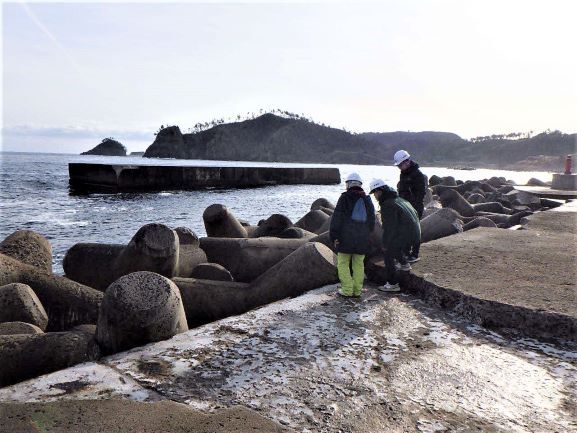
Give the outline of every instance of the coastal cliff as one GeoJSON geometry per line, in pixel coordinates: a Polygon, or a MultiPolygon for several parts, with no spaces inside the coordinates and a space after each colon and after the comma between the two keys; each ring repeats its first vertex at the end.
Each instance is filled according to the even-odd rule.
{"type": "Polygon", "coordinates": [[[338,163],[346,162],[363,164],[388,163],[390,158],[388,154],[377,153],[377,144],[361,136],[351,134],[343,130],[319,125],[303,119],[290,119],[270,114],[265,114],[257,118],[240,122],[218,125],[206,130],[190,134],[182,134],[177,126],[166,127],[159,132],[154,142],[145,152],[145,157],[224,160],[338,163]]]}

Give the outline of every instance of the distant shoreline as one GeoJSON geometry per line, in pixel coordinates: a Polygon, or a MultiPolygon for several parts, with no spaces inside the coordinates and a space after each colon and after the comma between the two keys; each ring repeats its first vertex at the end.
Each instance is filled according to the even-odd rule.
{"type": "MultiPolygon", "coordinates": [[[[556,171],[547,166],[519,167],[513,164],[494,164],[480,165],[467,162],[425,162],[421,163],[417,161],[421,167],[434,167],[458,170],[477,170],[481,169],[523,172],[535,172],[558,173],[562,172],[562,166],[556,171]]],[[[352,165],[380,165],[385,166],[394,164],[351,164],[346,162],[336,163],[332,162],[310,161],[256,161],[238,160],[238,162],[247,163],[255,162],[258,163],[275,163],[300,164],[316,164],[337,165],[341,164],[352,165]]],[[[16,154],[29,155],[61,155],[72,156],[81,158],[88,157],[110,157],[107,155],[82,155],[74,153],[43,152],[0,151],[0,155],[5,154],[18,155],[16,154]]],[[[173,160],[192,161],[195,159],[163,158],[152,158],[148,157],[144,158],[140,155],[129,154],[125,156],[111,156],[115,158],[140,158],[151,161],[173,160]]],[[[225,161],[232,162],[236,160],[202,159],[208,161],[225,161]]]]}

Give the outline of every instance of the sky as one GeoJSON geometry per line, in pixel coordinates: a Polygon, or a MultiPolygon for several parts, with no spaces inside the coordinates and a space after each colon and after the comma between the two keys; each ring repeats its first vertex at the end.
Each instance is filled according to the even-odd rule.
{"type": "Polygon", "coordinates": [[[115,137],[131,151],[144,151],[161,125],[177,125],[185,132],[198,122],[276,108],[305,115],[319,122],[356,132],[423,131],[451,131],[465,138],[502,133],[553,130],[577,132],[577,65],[575,27],[577,4],[574,0],[525,1],[402,0],[375,2],[261,2],[95,3],[3,2],[2,7],[2,151],[79,153],[95,146],[105,137],[115,137]]]}

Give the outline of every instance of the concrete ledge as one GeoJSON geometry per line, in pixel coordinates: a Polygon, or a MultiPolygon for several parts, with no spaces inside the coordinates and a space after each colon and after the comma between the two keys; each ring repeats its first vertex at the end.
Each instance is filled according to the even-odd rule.
{"type": "Polygon", "coordinates": [[[402,284],[404,289],[421,297],[430,303],[444,309],[451,310],[476,323],[492,329],[513,329],[526,336],[542,339],[577,340],[577,211],[577,207],[574,203],[560,207],[555,210],[536,213],[522,229],[513,231],[488,228],[479,228],[424,244],[421,250],[421,261],[413,265],[413,272],[402,275],[402,284]]]}
{"type": "Polygon", "coordinates": [[[514,330],[522,335],[543,340],[577,340],[577,317],[548,311],[527,308],[517,305],[508,304],[492,300],[488,300],[468,295],[460,291],[449,288],[440,287],[428,281],[424,278],[410,273],[402,279],[403,289],[418,296],[430,304],[446,310],[451,310],[467,320],[489,329],[514,330]]]}
{"type": "Polygon", "coordinates": [[[517,186],[516,184],[515,188],[516,190],[528,192],[536,195],[542,198],[545,198],[563,200],[573,199],[577,198],[577,190],[569,190],[555,189],[550,187],[532,186],[517,186]]]}
{"type": "Polygon", "coordinates": [[[121,165],[99,164],[69,163],[69,182],[72,189],[79,192],[105,192],[156,191],[166,189],[236,188],[286,184],[340,184],[339,168],[323,167],[201,167],[196,166],[121,165]]]}

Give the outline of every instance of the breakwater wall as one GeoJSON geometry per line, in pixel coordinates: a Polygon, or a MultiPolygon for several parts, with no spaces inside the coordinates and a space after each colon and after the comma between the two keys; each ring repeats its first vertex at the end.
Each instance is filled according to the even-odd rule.
{"type": "Polygon", "coordinates": [[[70,186],[74,191],[89,192],[110,192],[150,191],[169,189],[234,188],[240,188],[289,184],[337,184],[341,182],[339,168],[321,167],[216,167],[192,166],[127,165],[69,163],[69,180],[70,186]]]}

